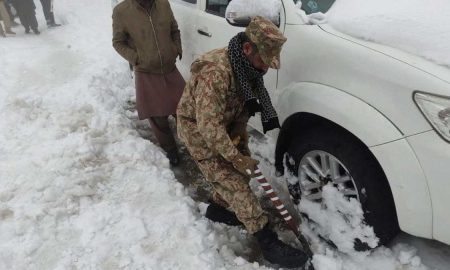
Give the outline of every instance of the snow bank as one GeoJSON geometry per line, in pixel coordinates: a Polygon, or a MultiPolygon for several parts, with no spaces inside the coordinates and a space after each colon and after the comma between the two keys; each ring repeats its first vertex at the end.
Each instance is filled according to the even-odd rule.
{"type": "Polygon", "coordinates": [[[24,35],[22,28],[17,28],[18,36],[1,40],[0,47],[2,66],[0,79],[0,269],[252,269],[259,268],[257,264],[249,263],[245,235],[239,230],[224,230],[222,226],[213,227],[200,215],[197,205],[175,179],[168,161],[158,147],[140,137],[129,118],[137,116],[126,110],[127,102],[135,96],[126,62],[111,47],[111,4],[110,0],[94,1],[78,1],[62,0],[54,3],[57,21],[63,23],[63,27],[47,30],[38,2],[38,17],[42,35],[24,35]]]}
{"type": "Polygon", "coordinates": [[[354,240],[358,239],[367,244],[373,249],[378,245],[378,240],[374,233],[373,228],[363,223],[364,218],[360,203],[353,198],[349,201],[335,188],[330,185],[323,187],[323,203],[316,203],[306,200],[302,200],[300,206],[300,211],[305,213],[317,224],[316,228],[316,232],[327,239],[331,240],[337,247],[339,251],[346,253],[350,253],[354,252],[354,240]]]}

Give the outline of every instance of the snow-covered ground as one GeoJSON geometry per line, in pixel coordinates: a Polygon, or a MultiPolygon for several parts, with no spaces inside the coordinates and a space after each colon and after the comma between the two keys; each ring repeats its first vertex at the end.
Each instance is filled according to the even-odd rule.
{"type": "MultiPolygon", "coordinates": [[[[208,222],[202,215],[206,205],[192,200],[183,186],[177,182],[167,160],[159,147],[142,138],[136,130],[132,119],[137,117],[128,111],[129,101],[134,99],[134,91],[127,65],[111,47],[111,0],[60,0],[55,2],[56,17],[63,27],[49,30],[45,28],[40,3],[36,1],[41,36],[25,35],[20,27],[16,28],[17,36],[0,40],[0,269],[267,269],[255,248],[255,241],[241,229],[208,222]]],[[[324,243],[314,238],[314,263],[317,270],[450,269],[450,250],[447,246],[403,235],[389,248],[379,248],[369,253],[356,253],[345,250],[345,240],[339,251],[333,250],[324,243]]],[[[262,170],[274,180],[272,161],[274,142],[266,138],[252,141],[251,147],[262,162],[262,170]]],[[[361,229],[358,237],[368,232],[359,222],[356,215],[355,227],[361,229]]],[[[329,197],[332,202],[340,202],[340,197],[330,189],[329,197]]],[[[286,189],[281,178],[273,184],[281,191],[286,189]]],[[[318,212],[318,218],[330,216],[328,212],[318,212]]],[[[340,220],[335,218],[324,222],[339,224],[340,220]]],[[[335,233],[329,237],[346,240],[335,233]]],[[[347,210],[355,205],[351,204],[340,209],[347,210]]],[[[315,209],[313,205],[305,205],[306,209],[315,209]]],[[[289,241],[289,234],[283,233],[284,238],[289,241]]],[[[347,229],[343,223],[339,228],[347,229]]]]}

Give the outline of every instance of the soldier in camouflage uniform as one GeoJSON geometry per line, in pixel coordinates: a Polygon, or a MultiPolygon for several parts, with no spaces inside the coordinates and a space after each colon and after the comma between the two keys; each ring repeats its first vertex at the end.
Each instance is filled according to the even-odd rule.
{"type": "Polygon", "coordinates": [[[234,225],[244,225],[249,233],[253,234],[258,239],[263,255],[268,261],[287,267],[298,267],[304,265],[306,258],[304,253],[285,244],[278,239],[277,234],[269,228],[267,214],[263,211],[257,198],[250,189],[249,182],[258,162],[250,157],[248,146],[247,121],[256,112],[261,112],[261,116],[264,132],[279,127],[277,116],[264,85],[263,78],[269,67],[278,69],[280,65],[280,51],[286,39],[276,26],[268,20],[257,16],[250,23],[244,32],[239,33],[230,42],[228,47],[214,50],[198,58],[191,66],[191,77],[186,86],[177,108],[177,120],[178,136],[184,143],[207,180],[213,187],[212,202],[207,208],[206,217],[214,221],[234,225]]]}

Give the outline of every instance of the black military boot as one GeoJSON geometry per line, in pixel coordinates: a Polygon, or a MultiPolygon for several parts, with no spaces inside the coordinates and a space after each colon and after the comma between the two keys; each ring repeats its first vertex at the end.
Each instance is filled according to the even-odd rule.
{"type": "Polygon", "coordinates": [[[253,234],[257,239],[261,249],[264,258],[271,263],[276,264],[282,267],[287,268],[297,268],[302,267],[307,263],[308,259],[307,255],[302,251],[298,249],[292,247],[286,244],[279,240],[277,234],[274,232],[266,225],[263,229],[253,234]]]}
{"type": "Polygon", "coordinates": [[[235,226],[244,225],[238,219],[235,214],[217,203],[211,202],[206,211],[205,217],[215,222],[218,222],[226,224],[231,226],[235,226]]]}

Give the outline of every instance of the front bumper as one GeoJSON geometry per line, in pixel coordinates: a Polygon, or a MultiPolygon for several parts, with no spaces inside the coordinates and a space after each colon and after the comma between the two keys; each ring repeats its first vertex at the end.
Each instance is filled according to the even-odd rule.
{"type": "Polygon", "coordinates": [[[413,235],[428,238],[432,238],[432,208],[429,190],[426,178],[420,163],[407,139],[403,138],[392,142],[372,147],[370,149],[380,164],[388,180],[393,196],[395,204],[399,225],[402,230],[413,235]]]}
{"type": "Polygon", "coordinates": [[[442,139],[434,130],[409,137],[407,140],[414,151],[426,177],[431,197],[433,216],[433,238],[450,245],[450,212],[449,208],[450,204],[450,144],[442,139]]]}

